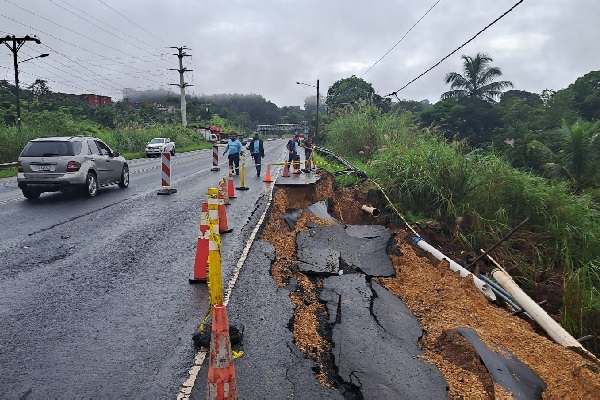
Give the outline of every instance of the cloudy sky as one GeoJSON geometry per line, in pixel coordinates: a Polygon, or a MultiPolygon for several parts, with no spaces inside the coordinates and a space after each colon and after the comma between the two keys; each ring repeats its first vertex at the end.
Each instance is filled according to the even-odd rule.
{"type": "MultiPolygon", "coordinates": [[[[516,4],[517,0],[306,0],[0,0],[0,37],[36,35],[42,43],[28,42],[18,51],[20,81],[25,87],[38,78],[47,80],[52,91],[70,93],[95,93],[121,99],[124,87],[140,90],[162,88],[180,91],[174,84],[179,83],[178,64],[175,47],[188,47],[183,66],[193,71],[185,74],[188,95],[224,93],[259,94],[281,107],[302,105],[306,97],[316,94],[316,89],[294,83],[300,81],[314,86],[319,79],[322,96],[335,81],[355,75],[372,84],[376,92],[383,96],[399,89],[434,65],[516,4]],[[42,53],[49,53],[48,57],[25,61],[42,53]]],[[[493,65],[501,68],[504,79],[514,82],[514,88],[538,93],[545,89],[561,90],[589,71],[600,69],[600,22],[600,0],[524,0],[516,8],[442,63],[398,93],[402,99],[438,101],[441,93],[450,89],[444,82],[444,75],[450,71],[462,72],[460,56],[485,52],[493,58],[493,65]]],[[[0,78],[14,83],[12,51],[2,45],[0,49],[0,78]]]]}

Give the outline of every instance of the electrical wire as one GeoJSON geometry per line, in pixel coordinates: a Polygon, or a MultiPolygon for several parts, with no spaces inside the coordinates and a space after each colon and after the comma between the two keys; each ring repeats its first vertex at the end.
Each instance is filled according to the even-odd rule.
{"type": "Polygon", "coordinates": [[[118,11],[107,4],[102,0],[97,0],[101,3],[122,17],[147,33],[151,35],[160,40],[168,46],[170,46],[170,44],[160,37],[147,30],[136,23],[118,11]]]}
{"type": "Polygon", "coordinates": [[[407,30],[400,40],[393,46],[378,60],[361,75],[361,79],[363,77],[384,58],[396,47],[421,20],[442,0],[437,0],[411,27],[411,28],[407,30]]]}
{"type": "Polygon", "coordinates": [[[472,41],[478,36],[509,13],[514,10],[517,6],[521,4],[525,0],[520,0],[508,10],[485,27],[468,40],[446,56],[434,65],[409,82],[399,89],[384,96],[385,97],[397,96],[398,93],[439,65],[445,60],[472,41]]]}

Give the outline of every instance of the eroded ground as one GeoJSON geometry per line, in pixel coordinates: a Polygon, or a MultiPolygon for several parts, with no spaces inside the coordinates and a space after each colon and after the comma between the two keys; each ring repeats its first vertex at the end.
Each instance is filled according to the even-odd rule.
{"type": "MultiPolygon", "coordinates": [[[[533,323],[487,301],[474,286],[471,280],[458,277],[442,264],[433,263],[421,250],[411,243],[412,234],[402,228],[387,226],[396,232],[395,241],[403,255],[390,254],[396,273],[395,277],[373,279],[403,300],[420,323],[424,334],[419,342],[424,360],[437,366],[448,383],[450,398],[509,398],[510,394],[493,382],[471,344],[453,329],[461,327],[472,328],[489,348],[499,353],[506,349],[536,372],[544,381],[547,387],[543,394],[545,398],[597,398],[600,391],[600,365],[596,359],[589,359],[556,344],[541,333],[533,323]]],[[[326,306],[319,299],[319,293],[323,285],[323,278],[306,275],[294,270],[297,263],[295,238],[298,232],[305,230],[307,221],[322,226],[336,223],[303,212],[293,231],[281,216],[289,209],[300,209],[333,196],[332,216],[346,224],[361,225],[382,223],[361,210],[362,204],[370,204],[383,210],[375,194],[355,189],[334,190],[332,176],[324,176],[316,186],[277,188],[272,213],[261,238],[275,245],[276,257],[271,269],[272,276],[279,286],[289,285],[291,278],[296,281],[296,289],[290,297],[296,309],[291,326],[297,346],[305,355],[313,359],[319,367],[315,372],[322,384],[336,388],[350,398],[356,389],[346,382],[340,381],[333,362],[331,330],[328,324],[329,315],[326,306]]]]}

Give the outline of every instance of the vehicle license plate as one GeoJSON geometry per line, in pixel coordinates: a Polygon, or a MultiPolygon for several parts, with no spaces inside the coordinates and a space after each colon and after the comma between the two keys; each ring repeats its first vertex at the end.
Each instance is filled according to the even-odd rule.
{"type": "Polygon", "coordinates": [[[51,167],[50,165],[39,165],[38,167],[38,171],[50,171],[51,167]]]}

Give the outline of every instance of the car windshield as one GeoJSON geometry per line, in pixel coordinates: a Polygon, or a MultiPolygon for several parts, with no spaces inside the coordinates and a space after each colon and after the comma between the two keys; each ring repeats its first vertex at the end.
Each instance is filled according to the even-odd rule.
{"type": "Polygon", "coordinates": [[[155,138],[149,143],[152,144],[160,144],[164,143],[164,139],[159,138],[155,138]]]}
{"type": "Polygon", "coordinates": [[[25,147],[21,153],[21,157],[50,157],[73,156],[79,154],[81,150],[81,142],[55,141],[30,141],[25,147]]]}

